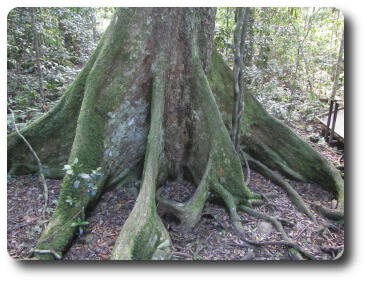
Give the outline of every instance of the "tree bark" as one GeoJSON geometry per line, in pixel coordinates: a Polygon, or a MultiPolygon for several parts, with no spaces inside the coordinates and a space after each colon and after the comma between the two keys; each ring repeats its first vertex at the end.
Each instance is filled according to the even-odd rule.
{"type": "Polygon", "coordinates": [[[330,100],[334,100],[335,98],[338,87],[339,82],[339,78],[341,70],[341,64],[344,51],[344,31],[343,29],[339,52],[338,59],[336,64],[335,71],[333,87],[331,96],[330,100]]]}
{"type": "MultiPolygon", "coordinates": [[[[67,158],[72,171],[65,175],[57,207],[46,229],[39,240],[35,250],[53,250],[57,255],[65,251],[76,232],[76,228],[70,224],[77,219],[84,220],[87,210],[94,205],[103,191],[136,176],[142,176],[142,184],[135,206],[122,228],[110,259],[166,259],[170,257],[171,242],[168,233],[157,214],[156,207],[157,201],[170,213],[176,214],[185,228],[190,229],[197,223],[210,193],[216,195],[227,207],[236,228],[241,231],[237,209],[262,198],[247,187],[245,183],[240,159],[230,138],[231,112],[233,105],[233,79],[232,74],[212,45],[215,15],[215,8],[119,8],[116,12],[108,28],[86,66],[61,100],[49,113],[22,130],[22,135],[27,138],[44,162],[60,174],[67,158]],[[188,178],[198,187],[189,201],[179,204],[163,198],[156,189],[168,178],[188,178]],[[103,176],[92,184],[95,188],[93,195],[89,192],[90,179],[80,178],[100,167],[103,176]],[[81,184],[75,188],[76,180],[81,184]]],[[[251,95],[246,95],[247,110],[241,124],[241,142],[247,152],[271,169],[276,170],[303,181],[316,182],[338,194],[340,205],[343,199],[343,181],[334,168],[322,157],[281,123],[270,116],[251,95]]],[[[32,170],[32,162],[17,135],[11,134],[8,138],[8,167],[14,173],[32,170]]],[[[38,259],[53,259],[52,254],[35,254],[38,259]]]]}
{"type": "Polygon", "coordinates": [[[244,82],[244,65],[245,43],[247,32],[248,14],[249,16],[248,8],[237,8],[236,12],[237,14],[236,18],[237,22],[234,32],[234,59],[233,82],[234,101],[232,113],[232,119],[231,138],[234,144],[235,149],[239,154],[240,139],[241,127],[240,129],[241,120],[245,106],[244,99],[246,85],[244,82]]]}
{"type": "Polygon", "coordinates": [[[31,13],[32,25],[34,37],[34,49],[36,56],[37,76],[38,74],[39,90],[40,96],[43,102],[44,105],[45,103],[45,99],[43,89],[43,78],[41,66],[40,57],[40,43],[39,32],[37,27],[36,14],[36,8],[31,7],[31,13]]]}
{"type": "Polygon", "coordinates": [[[89,12],[90,18],[92,29],[93,35],[93,39],[94,43],[97,43],[99,38],[98,32],[97,29],[96,17],[95,15],[94,8],[89,8],[89,12]]]}

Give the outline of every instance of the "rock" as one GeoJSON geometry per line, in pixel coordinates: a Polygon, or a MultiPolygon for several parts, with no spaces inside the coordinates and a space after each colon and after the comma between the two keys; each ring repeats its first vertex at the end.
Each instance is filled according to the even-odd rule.
{"type": "Polygon", "coordinates": [[[90,245],[93,245],[94,239],[95,238],[93,234],[87,234],[85,237],[85,242],[90,245]]]}
{"type": "Polygon", "coordinates": [[[265,234],[269,234],[274,231],[274,229],[271,223],[264,221],[257,223],[257,231],[260,233],[265,234]]]}
{"type": "Polygon", "coordinates": [[[255,257],[255,253],[252,251],[250,251],[244,255],[241,259],[242,260],[253,260],[255,257]]]}
{"type": "Polygon", "coordinates": [[[331,207],[332,209],[336,209],[337,208],[337,204],[338,204],[337,200],[333,199],[331,202],[331,207]]]}

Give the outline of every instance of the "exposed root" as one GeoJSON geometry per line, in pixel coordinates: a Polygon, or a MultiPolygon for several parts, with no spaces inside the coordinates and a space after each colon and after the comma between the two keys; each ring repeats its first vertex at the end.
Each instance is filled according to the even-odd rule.
{"type": "Polygon", "coordinates": [[[284,230],[282,225],[280,221],[273,217],[267,214],[259,212],[244,205],[240,205],[240,209],[252,216],[260,218],[270,222],[274,227],[281,235],[283,241],[260,242],[244,239],[250,244],[255,245],[283,245],[287,246],[292,257],[299,260],[303,259],[302,255],[312,260],[318,260],[315,257],[306,251],[297,244],[292,241],[288,236],[284,230]]]}
{"type": "MultiPolygon", "coordinates": [[[[272,241],[264,242],[251,240],[247,239],[243,236],[244,232],[240,217],[238,214],[237,209],[238,204],[233,196],[218,182],[214,182],[213,184],[215,191],[224,201],[229,212],[229,215],[233,225],[237,233],[243,242],[244,246],[251,248],[255,248],[256,246],[273,245],[283,245],[288,247],[290,252],[291,256],[298,260],[303,260],[302,255],[307,258],[313,260],[318,260],[314,256],[306,251],[296,243],[291,240],[285,232],[283,228],[282,223],[289,225],[293,225],[290,221],[283,219],[278,219],[269,215],[262,213],[256,211],[244,205],[238,206],[247,213],[253,216],[261,218],[271,222],[278,232],[280,232],[283,239],[283,241],[272,241]]],[[[213,217],[218,221],[215,216],[213,217]]],[[[221,224],[224,228],[223,224],[221,224]]]]}
{"type": "Polygon", "coordinates": [[[60,260],[62,259],[62,255],[61,255],[54,250],[44,250],[32,249],[30,255],[30,257],[33,257],[34,254],[52,255],[55,259],[60,260]]]}
{"type": "Polygon", "coordinates": [[[250,199],[252,200],[248,200],[248,205],[251,207],[257,207],[263,205],[265,203],[264,200],[258,199],[250,199]]]}
{"type": "Polygon", "coordinates": [[[209,195],[209,173],[212,168],[212,160],[210,155],[208,162],[206,166],[205,172],[199,185],[193,196],[186,203],[182,203],[167,199],[161,196],[162,188],[157,191],[157,200],[161,208],[166,212],[172,214],[181,220],[180,227],[184,230],[190,230],[197,224],[200,219],[202,210],[209,195]]]}
{"type": "Polygon", "coordinates": [[[268,178],[278,185],[287,192],[289,197],[298,209],[310,218],[310,219],[315,220],[315,218],[313,214],[301,197],[290,184],[283,179],[279,174],[271,170],[265,165],[259,161],[256,160],[247,154],[242,151],[241,153],[243,158],[247,159],[250,164],[260,173],[268,178]]]}
{"type": "Polygon", "coordinates": [[[155,198],[156,190],[156,184],[159,167],[159,159],[161,152],[163,130],[162,124],[165,88],[165,84],[163,62],[159,60],[159,64],[156,67],[153,85],[151,109],[151,121],[147,144],[142,183],[138,197],[131,213],[123,226],[114,246],[110,259],[117,260],[135,260],[158,259],[163,260],[169,258],[171,247],[171,241],[169,235],[157,213],[155,198]]]}
{"type": "Polygon", "coordinates": [[[241,220],[237,212],[237,206],[238,202],[223,186],[218,182],[213,182],[213,186],[214,190],[222,199],[226,205],[227,208],[232,222],[237,223],[241,221],[241,220]]]}
{"type": "Polygon", "coordinates": [[[344,252],[344,247],[342,247],[340,252],[335,256],[334,260],[338,260],[339,259],[343,256],[344,252]]]}
{"type": "Polygon", "coordinates": [[[332,209],[324,207],[323,206],[316,203],[313,203],[312,206],[322,215],[327,218],[331,220],[339,221],[344,219],[344,211],[340,209],[332,209]]]}
{"type": "Polygon", "coordinates": [[[54,215],[49,222],[46,228],[43,232],[36,246],[35,250],[42,251],[53,251],[51,252],[35,252],[31,254],[35,259],[44,260],[53,260],[58,257],[53,256],[55,253],[61,255],[65,250],[65,249],[72,239],[77,228],[72,227],[72,223],[78,219],[84,219],[84,211],[85,207],[70,209],[69,214],[68,214],[60,209],[55,211],[54,215]],[[61,217],[62,214],[67,215],[65,218],[61,217]]]}
{"type": "MultiPolygon", "coordinates": [[[[246,183],[245,181],[246,186],[248,186],[250,182],[251,176],[251,172],[249,164],[247,158],[244,156],[242,156],[246,166],[246,183]]],[[[242,154],[242,149],[241,152],[242,154]]]]}
{"type": "Polygon", "coordinates": [[[213,182],[213,186],[216,193],[221,197],[225,204],[228,210],[231,221],[237,233],[242,240],[244,240],[244,245],[248,247],[249,248],[253,248],[255,247],[245,240],[243,236],[244,232],[244,228],[243,228],[240,216],[239,216],[237,211],[238,201],[218,182],[213,182]]]}
{"type": "Polygon", "coordinates": [[[334,260],[336,260],[340,258],[344,252],[344,248],[343,246],[335,247],[329,247],[325,246],[321,248],[322,251],[331,255],[331,258],[334,260]]]}

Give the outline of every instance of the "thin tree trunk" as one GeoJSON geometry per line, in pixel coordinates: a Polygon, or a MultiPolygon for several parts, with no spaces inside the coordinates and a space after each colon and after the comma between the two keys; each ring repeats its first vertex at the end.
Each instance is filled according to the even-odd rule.
{"type": "Polygon", "coordinates": [[[36,8],[32,7],[31,10],[31,15],[32,23],[34,38],[34,48],[36,55],[36,59],[37,71],[39,86],[39,92],[44,105],[45,103],[45,99],[43,89],[43,78],[41,66],[40,57],[40,41],[39,34],[37,26],[36,13],[36,8]]]}
{"type": "Polygon", "coordinates": [[[244,61],[245,66],[249,67],[252,65],[254,48],[254,31],[255,13],[255,9],[253,8],[247,8],[248,10],[248,24],[247,22],[248,30],[248,36],[247,34],[248,41],[248,45],[247,43],[246,48],[245,53],[246,51],[245,59],[245,63],[244,61]]]}
{"type": "Polygon", "coordinates": [[[244,77],[244,59],[245,43],[247,32],[248,12],[248,8],[237,8],[237,21],[236,26],[234,32],[234,72],[233,70],[234,78],[234,102],[232,114],[232,127],[231,138],[234,144],[236,152],[240,153],[239,152],[240,138],[240,132],[241,118],[245,107],[244,100],[245,85],[243,75],[244,77]]]}
{"type": "MultiPolygon", "coordinates": [[[[300,30],[294,25],[293,21],[290,21],[293,27],[293,28],[297,34],[298,39],[299,43],[297,50],[296,61],[296,66],[295,73],[294,71],[292,78],[293,76],[292,81],[295,81],[298,76],[299,69],[302,58],[303,57],[305,64],[306,71],[308,74],[308,69],[304,54],[303,47],[304,49],[304,44],[308,36],[312,26],[312,20],[314,16],[317,12],[313,11],[315,10],[313,9],[312,15],[305,19],[304,28],[305,30],[306,28],[306,33],[302,40],[301,41],[301,37],[300,30]]],[[[291,90],[293,94],[295,86],[295,85],[293,83],[291,90]]],[[[310,83],[309,84],[309,85],[312,90],[312,87],[310,83]]]]}
{"type": "Polygon", "coordinates": [[[340,45],[338,60],[336,64],[334,79],[334,82],[331,97],[330,99],[333,100],[335,99],[336,94],[338,87],[339,78],[341,70],[341,64],[343,56],[344,50],[344,31],[343,29],[340,45]]]}
{"type": "Polygon", "coordinates": [[[96,17],[94,12],[94,8],[90,8],[90,17],[92,28],[93,35],[93,39],[94,43],[97,43],[98,41],[98,34],[96,24],[96,17]]]}

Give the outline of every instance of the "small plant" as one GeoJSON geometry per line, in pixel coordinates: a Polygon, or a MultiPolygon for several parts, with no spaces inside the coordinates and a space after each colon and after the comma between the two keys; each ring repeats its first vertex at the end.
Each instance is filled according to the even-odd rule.
{"type": "Polygon", "coordinates": [[[75,158],[72,164],[69,165],[69,164],[64,165],[63,171],[64,170],[67,172],[65,173],[72,176],[76,174],[74,172],[77,166],[78,160],[78,158],[75,158]]]}
{"type": "MultiPolygon", "coordinates": [[[[97,191],[97,184],[98,180],[102,177],[103,174],[101,172],[101,167],[100,167],[95,170],[91,170],[93,171],[89,174],[83,173],[78,174],[78,177],[82,179],[86,184],[87,190],[89,194],[93,197],[96,195],[97,191]]],[[[74,189],[76,185],[79,186],[80,182],[76,181],[74,183],[74,189]]]]}
{"type": "Polygon", "coordinates": [[[72,223],[71,226],[72,227],[78,227],[79,233],[79,235],[83,235],[84,233],[84,229],[83,227],[88,225],[90,223],[87,221],[82,221],[79,217],[77,221],[72,223]]]}
{"type": "Polygon", "coordinates": [[[65,201],[67,203],[71,206],[74,206],[77,200],[76,198],[69,195],[69,197],[68,195],[65,201]]]}
{"type": "MultiPolygon", "coordinates": [[[[102,176],[101,167],[91,171],[91,173],[89,174],[81,172],[82,173],[77,173],[79,166],[79,161],[76,157],[71,164],[66,164],[63,169],[67,175],[71,176],[75,179],[73,183],[73,191],[75,192],[82,187],[86,188],[87,193],[92,197],[96,196],[98,187],[97,184],[102,176]]],[[[78,228],[79,235],[83,235],[85,231],[83,227],[89,224],[89,221],[84,221],[80,218],[78,218],[77,221],[71,223],[71,227],[78,228]]],[[[69,195],[65,201],[68,205],[73,206],[77,206],[77,198],[69,195]]]]}
{"type": "MultiPolygon", "coordinates": [[[[96,196],[98,187],[97,185],[98,181],[102,176],[101,167],[98,168],[94,170],[93,171],[92,169],[90,174],[84,173],[77,173],[78,165],[78,158],[75,158],[75,159],[72,164],[66,164],[63,169],[66,173],[68,175],[75,177],[76,179],[73,183],[73,188],[74,192],[78,190],[80,187],[84,185],[84,186],[87,190],[88,194],[92,197],[96,196]]],[[[76,203],[71,200],[73,199],[67,199],[67,202],[71,205],[75,204],[76,203]]]]}

